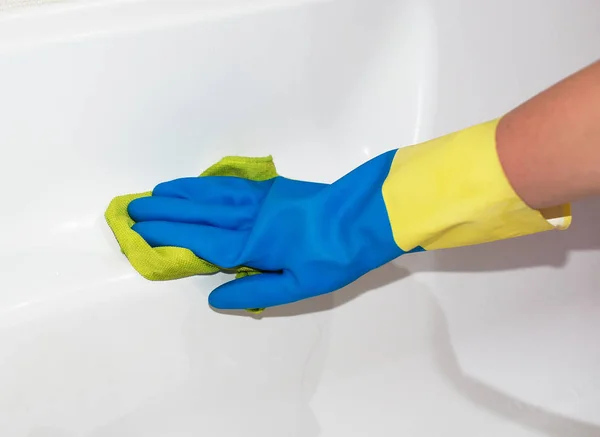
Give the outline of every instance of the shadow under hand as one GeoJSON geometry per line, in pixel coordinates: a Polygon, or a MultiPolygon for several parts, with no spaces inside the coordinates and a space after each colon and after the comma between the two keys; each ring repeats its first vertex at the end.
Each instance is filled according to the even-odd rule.
{"type": "Polygon", "coordinates": [[[483,383],[465,374],[461,368],[453,347],[446,318],[441,306],[433,294],[430,294],[432,306],[436,314],[436,324],[434,338],[434,358],[439,370],[451,383],[458,392],[477,406],[501,417],[506,420],[543,433],[551,437],[596,437],[600,435],[600,427],[586,422],[571,418],[528,404],[483,383]]]}
{"type": "Polygon", "coordinates": [[[288,317],[325,312],[337,307],[345,304],[355,299],[364,293],[380,288],[392,283],[400,280],[408,276],[410,272],[404,268],[393,263],[388,263],[375,270],[369,272],[352,283],[345,287],[332,293],[326,294],[284,305],[267,308],[262,313],[256,314],[245,311],[235,311],[212,309],[221,314],[250,317],[256,319],[279,317],[288,317]]]}

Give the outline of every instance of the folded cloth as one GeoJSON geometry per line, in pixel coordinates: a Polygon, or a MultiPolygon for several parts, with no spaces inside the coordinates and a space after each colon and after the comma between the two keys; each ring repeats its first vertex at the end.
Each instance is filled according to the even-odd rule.
{"type": "MultiPolygon", "coordinates": [[[[115,197],[110,203],[105,213],[105,219],[113,232],[122,252],[140,275],[149,280],[158,281],[178,279],[195,275],[213,274],[224,270],[218,266],[198,257],[188,249],[177,247],[152,247],[137,233],[130,228],[135,223],[128,213],[128,205],[133,200],[141,197],[152,196],[152,191],[123,195],[115,197]]],[[[268,180],[277,176],[277,172],[271,156],[254,158],[250,157],[227,156],[203,172],[199,177],[208,176],[233,176],[258,181],[268,180]]],[[[233,269],[237,279],[261,272],[245,266],[241,266],[233,269]]],[[[261,312],[260,308],[248,311],[261,312]]]]}

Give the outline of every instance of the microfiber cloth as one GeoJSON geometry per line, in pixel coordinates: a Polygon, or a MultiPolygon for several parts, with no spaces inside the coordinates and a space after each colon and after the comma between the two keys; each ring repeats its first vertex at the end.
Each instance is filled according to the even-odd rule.
{"type": "MultiPolygon", "coordinates": [[[[195,275],[212,274],[222,271],[218,266],[198,257],[188,249],[176,247],[157,247],[153,248],[137,233],[130,228],[135,222],[129,215],[127,209],[130,202],[135,199],[142,197],[150,196],[152,191],[140,193],[123,195],[114,198],[110,203],[105,213],[106,221],[113,232],[121,249],[131,264],[144,278],[155,281],[160,281],[178,279],[195,275]]],[[[271,179],[277,176],[277,172],[271,156],[254,158],[250,157],[227,156],[203,172],[199,177],[208,176],[232,176],[259,181],[271,179]]],[[[251,268],[243,266],[233,270],[238,278],[261,273],[251,268]]],[[[248,309],[252,312],[259,312],[263,309],[248,309]]]]}

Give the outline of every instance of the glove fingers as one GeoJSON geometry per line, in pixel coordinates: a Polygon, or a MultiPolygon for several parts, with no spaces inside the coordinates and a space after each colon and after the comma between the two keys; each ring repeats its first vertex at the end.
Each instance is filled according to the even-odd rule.
{"type": "Polygon", "coordinates": [[[154,221],[163,221],[207,225],[227,229],[247,229],[251,227],[256,211],[256,205],[241,205],[237,206],[221,204],[211,205],[201,204],[177,197],[162,197],[150,196],[133,200],[128,206],[128,213],[135,222],[154,221]]]}
{"type": "Polygon", "coordinates": [[[168,197],[173,197],[190,200],[200,203],[230,205],[234,206],[247,205],[255,205],[261,202],[272,184],[272,180],[262,181],[254,181],[242,178],[223,176],[207,176],[203,177],[182,178],[167,182],[164,182],[156,186],[153,191],[153,196],[168,197]]]}
{"type": "Polygon", "coordinates": [[[162,247],[167,246],[187,248],[197,256],[223,268],[233,268],[244,263],[238,259],[247,238],[247,232],[230,230],[208,226],[185,223],[178,223],[162,221],[146,221],[133,224],[132,229],[137,233],[152,247],[162,247]]]}
{"type": "Polygon", "coordinates": [[[213,290],[209,297],[209,304],[213,307],[219,309],[234,309],[265,308],[293,302],[299,300],[304,297],[299,294],[297,290],[297,284],[292,274],[286,271],[282,273],[263,273],[249,276],[233,280],[224,284],[213,290]]]}

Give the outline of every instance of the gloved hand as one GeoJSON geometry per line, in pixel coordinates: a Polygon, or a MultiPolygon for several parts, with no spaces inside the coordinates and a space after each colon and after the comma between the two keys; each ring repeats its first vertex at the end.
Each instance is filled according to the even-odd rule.
{"type": "Polygon", "coordinates": [[[531,209],[515,193],[505,176],[497,155],[495,142],[498,120],[493,120],[427,142],[390,151],[372,159],[332,184],[309,183],[278,177],[264,182],[254,182],[238,178],[214,176],[180,179],[158,185],[151,196],[132,201],[127,211],[136,224],[132,227],[152,246],[174,246],[187,248],[200,257],[223,268],[247,266],[267,272],[234,280],[215,289],[208,299],[212,306],[223,309],[263,308],[292,302],[334,291],[352,282],[366,273],[406,253],[476,244],[554,229],[565,229],[570,223],[569,205],[542,211],[531,209]]]}
{"type": "Polygon", "coordinates": [[[209,294],[209,302],[214,308],[229,309],[263,308],[292,302],[337,290],[372,270],[405,253],[395,244],[381,189],[394,156],[394,151],[376,157],[332,184],[309,183],[279,177],[259,182],[234,177],[212,176],[179,179],[160,184],[154,189],[152,196],[135,200],[129,204],[129,214],[136,223],[133,227],[151,246],[174,246],[187,248],[199,257],[223,268],[249,266],[266,272],[227,282],[209,294]]]}

